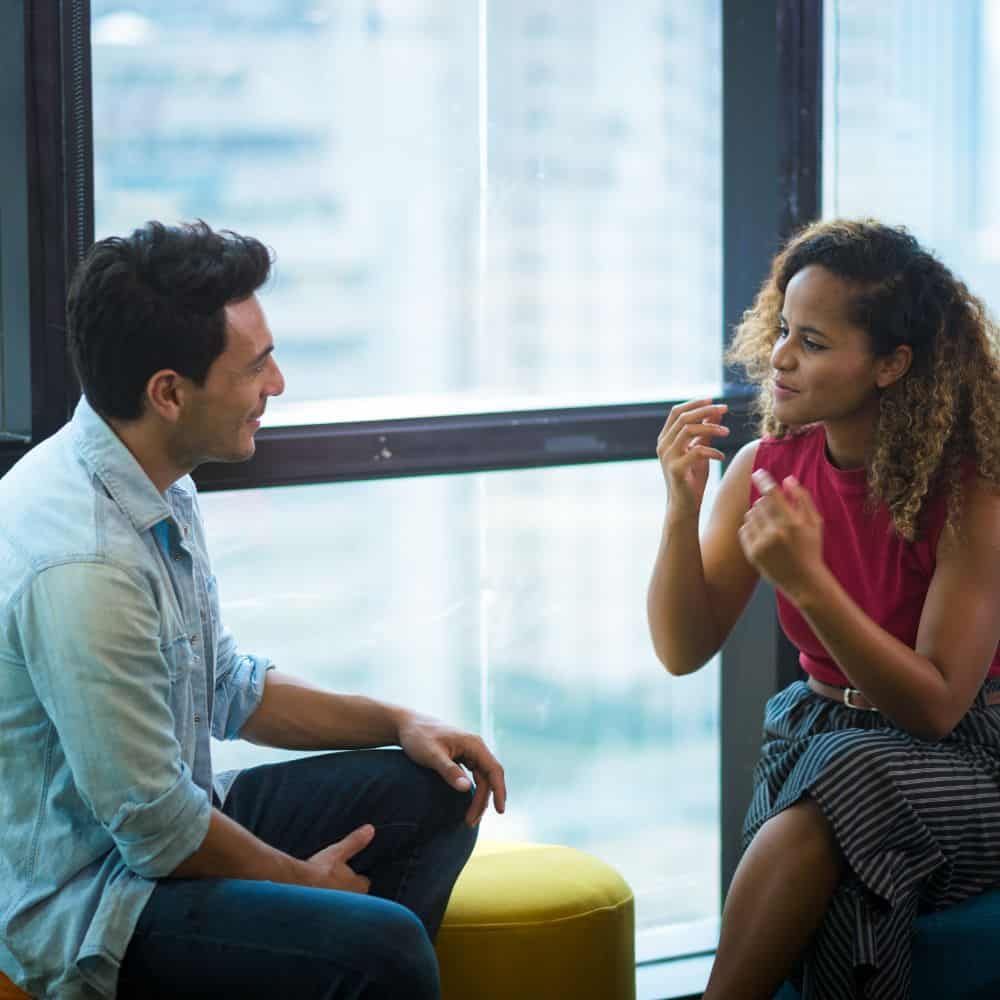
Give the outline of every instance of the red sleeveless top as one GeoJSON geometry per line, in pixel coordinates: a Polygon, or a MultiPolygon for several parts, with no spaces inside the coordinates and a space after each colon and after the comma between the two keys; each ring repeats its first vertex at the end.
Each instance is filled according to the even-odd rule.
{"type": "MultiPolygon", "coordinates": [[[[841,470],[832,465],[827,456],[825,432],[821,424],[800,434],[780,439],[762,438],[756,453],[754,469],[765,468],[779,484],[791,474],[808,490],[823,520],[823,554],[825,562],[846,592],[869,617],[898,639],[914,649],[923,606],[936,563],[936,547],[948,513],[944,495],[932,496],[924,508],[918,540],[908,543],[895,532],[887,506],[880,504],[874,512],[866,508],[866,474],[864,468],[841,470]]],[[[777,595],[779,620],[787,637],[800,651],[799,661],[805,672],[826,683],[844,687],[851,685],[812,631],[805,619],[779,589],[777,595]]],[[[987,673],[989,677],[1000,676],[1000,646],[987,673]]],[[[751,482],[750,505],[760,494],[751,482]]]]}

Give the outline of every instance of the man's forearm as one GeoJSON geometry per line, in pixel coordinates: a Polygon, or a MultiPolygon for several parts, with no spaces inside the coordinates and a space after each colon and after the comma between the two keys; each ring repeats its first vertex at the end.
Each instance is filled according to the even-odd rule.
{"type": "Polygon", "coordinates": [[[404,709],[361,696],[336,694],[316,688],[276,670],[272,670],[267,674],[263,698],[259,707],[242,728],[241,737],[257,744],[299,750],[352,749],[398,744],[400,723],[411,714],[404,709]]]}
{"type": "Polygon", "coordinates": [[[268,845],[217,809],[213,808],[207,834],[199,848],[176,868],[168,877],[192,879],[216,877],[277,882],[286,884],[311,885],[307,867],[304,863],[268,845]]]}

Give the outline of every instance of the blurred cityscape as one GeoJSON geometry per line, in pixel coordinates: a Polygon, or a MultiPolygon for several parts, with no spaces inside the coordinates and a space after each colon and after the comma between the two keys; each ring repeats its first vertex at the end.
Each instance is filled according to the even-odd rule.
{"type": "Polygon", "coordinates": [[[894,224],[904,224],[992,307],[995,317],[1000,309],[1000,95],[1000,2],[996,0],[888,0],[874,5],[863,0],[836,0],[825,4],[824,207],[825,215],[875,216],[894,224]]]}
{"type": "MultiPolygon", "coordinates": [[[[272,423],[661,399],[716,391],[721,364],[721,29],[719,0],[504,0],[175,0],[92,0],[96,235],[128,232],[148,218],[193,219],[256,235],[277,252],[276,275],[263,295],[289,389],[268,411],[272,423]]],[[[387,697],[482,731],[506,765],[511,798],[507,817],[486,819],[484,837],[567,842],[616,864],[636,890],[640,929],[715,917],[719,908],[718,664],[680,681],[667,678],[649,648],[643,601],[665,501],[656,463],[638,463],[211,494],[202,498],[227,620],[243,645],[320,684],[387,697]]],[[[893,0],[880,6],[842,0],[827,4],[824,195],[827,214],[874,214],[909,225],[995,305],[999,240],[1000,1],[893,0]]],[[[214,745],[219,769],[281,756],[241,744],[214,745]]]]}
{"type": "Polygon", "coordinates": [[[319,401],[307,411],[336,420],[338,401],[362,398],[411,397],[407,405],[440,408],[447,394],[515,400],[665,398],[664,387],[718,380],[720,344],[720,29],[718,0],[685,3],[645,0],[615,6],[596,0],[489,2],[485,0],[217,0],[213,2],[93,2],[97,229],[99,234],[129,230],[148,217],[205,220],[259,236],[278,253],[276,278],[264,298],[289,383],[284,408],[319,401]]]}

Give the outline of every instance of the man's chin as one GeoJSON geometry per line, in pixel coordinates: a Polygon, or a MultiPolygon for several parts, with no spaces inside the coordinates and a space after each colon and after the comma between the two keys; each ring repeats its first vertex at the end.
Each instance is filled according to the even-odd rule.
{"type": "Polygon", "coordinates": [[[236,451],[224,453],[220,453],[204,456],[198,464],[205,464],[214,462],[228,464],[236,464],[248,461],[254,456],[256,448],[255,441],[251,438],[248,446],[241,451],[236,451]]]}

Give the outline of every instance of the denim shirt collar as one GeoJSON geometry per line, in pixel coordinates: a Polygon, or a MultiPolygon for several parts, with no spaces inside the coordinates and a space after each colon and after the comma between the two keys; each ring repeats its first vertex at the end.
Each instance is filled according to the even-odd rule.
{"type": "MultiPolygon", "coordinates": [[[[144,532],[160,521],[173,516],[173,511],[131,452],[108,424],[91,406],[85,397],[81,396],[71,422],[75,447],[88,468],[101,482],[114,501],[131,522],[137,532],[144,532]]],[[[175,482],[168,490],[186,495],[188,491],[175,482]]]]}

